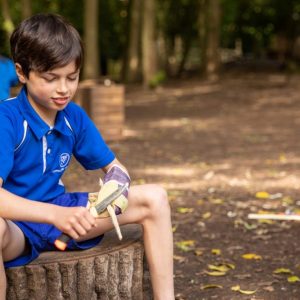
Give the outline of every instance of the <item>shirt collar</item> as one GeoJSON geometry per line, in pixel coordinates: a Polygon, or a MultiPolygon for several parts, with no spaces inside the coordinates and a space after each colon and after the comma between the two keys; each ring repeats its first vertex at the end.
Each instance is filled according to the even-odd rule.
{"type": "MultiPolygon", "coordinates": [[[[44,122],[41,118],[32,107],[28,100],[26,93],[26,87],[24,86],[18,96],[19,103],[21,112],[27,121],[29,126],[36,137],[40,139],[50,130],[50,126],[44,122]]],[[[58,112],[56,118],[53,130],[55,130],[63,134],[68,136],[72,135],[72,133],[66,122],[65,114],[64,110],[58,112]]]]}

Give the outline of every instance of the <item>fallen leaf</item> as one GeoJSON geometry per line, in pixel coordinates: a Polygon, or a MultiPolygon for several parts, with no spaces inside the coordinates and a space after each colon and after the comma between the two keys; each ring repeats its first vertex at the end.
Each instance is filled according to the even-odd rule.
{"type": "Polygon", "coordinates": [[[269,193],[264,191],[259,191],[261,192],[257,192],[255,195],[256,198],[261,199],[267,199],[271,196],[270,195],[269,193]]]}
{"type": "Polygon", "coordinates": [[[211,252],[212,254],[219,255],[221,254],[221,250],[219,249],[212,249],[211,252]]]}
{"type": "Polygon", "coordinates": [[[207,213],[202,214],[202,218],[205,219],[207,219],[211,217],[211,213],[209,212],[205,212],[207,213]]]}
{"type": "Polygon", "coordinates": [[[265,286],[267,287],[263,287],[263,290],[265,290],[269,292],[273,292],[275,290],[274,287],[270,286],[265,286]]]}
{"type": "Polygon", "coordinates": [[[261,260],[262,258],[262,256],[252,253],[246,253],[248,254],[244,254],[243,253],[242,258],[249,260],[261,260]]]}
{"type": "Polygon", "coordinates": [[[275,270],[272,272],[275,274],[292,274],[292,271],[290,269],[284,268],[279,268],[275,270]]]}
{"type": "Polygon", "coordinates": [[[287,281],[291,283],[298,282],[300,281],[300,278],[297,276],[291,276],[287,278],[287,281]]]}
{"type": "Polygon", "coordinates": [[[210,276],[224,276],[228,273],[227,272],[213,271],[209,272],[211,271],[205,271],[204,273],[210,276]]]}
{"type": "Polygon", "coordinates": [[[203,254],[203,250],[197,249],[196,248],[194,252],[196,256],[201,256],[203,254]]]}
{"type": "Polygon", "coordinates": [[[222,199],[217,198],[219,199],[210,199],[209,201],[213,204],[223,204],[224,202],[224,200],[222,199]]]}
{"type": "Polygon", "coordinates": [[[243,294],[249,295],[253,294],[258,290],[242,290],[239,285],[237,285],[230,288],[232,289],[230,290],[234,291],[239,292],[243,294]]]}
{"type": "Polygon", "coordinates": [[[272,220],[266,219],[261,219],[257,221],[262,224],[271,224],[269,225],[276,223],[272,220]]]}
{"type": "Polygon", "coordinates": [[[288,206],[294,204],[294,200],[289,196],[285,196],[281,201],[283,206],[288,206]]]}
{"type": "Polygon", "coordinates": [[[182,256],[177,255],[173,255],[173,259],[179,262],[180,263],[182,263],[186,261],[186,258],[182,256]]]}
{"type": "Polygon", "coordinates": [[[212,284],[208,284],[206,285],[201,285],[200,289],[202,290],[216,288],[223,288],[223,286],[222,285],[212,284]]]}
{"type": "Polygon", "coordinates": [[[191,213],[194,211],[194,208],[180,207],[178,207],[177,210],[177,212],[182,214],[191,213]]]}
{"type": "Polygon", "coordinates": [[[223,262],[222,265],[224,265],[228,267],[229,268],[234,270],[235,269],[235,265],[231,263],[229,263],[223,262]]]}
{"type": "Polygon", "coordinates": [[[212,270],[220,272],[227,272],[227,271],[231,269],[229,268],[225,265],[220,265],[216,266],[218,265],[213,265],[209,264],[208,267],[211,271],[212,270]]]}
{"type": "Polygon", "coordinates": [[[246,222],[243,222],[244,227],[248,230],[252,230],[257,228],[257,225],[255,224],[250,224],[246,222]]]}
{"type": "Polygon", "coordinates": [[[287,161],[287,159],[284,153],[281,153],[279,157],[280,164],[281,163],[286,163],[287,161]]]}
{"type": "Polygon", "coordinates": [[[195,245],[195,240],[183,240],[185,241],[176,242],[176,246],[181,250],[185,252],[187,252],[193,250],[193,249],[195,245]]]}

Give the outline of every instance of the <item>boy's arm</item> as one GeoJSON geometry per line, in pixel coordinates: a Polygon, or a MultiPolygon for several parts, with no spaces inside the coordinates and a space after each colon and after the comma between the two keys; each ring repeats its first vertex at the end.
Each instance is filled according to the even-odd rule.
{"type": "Polygon", "coordinates": [[[86,234],[95,224],[95,220],[86,207],[63,207],[51,204],[26,199],[18,196],[2,188],[3,181],[0,177],[0,217],[11,220],[18,221],[26,221],[52,224],[62,231],[66,233],[73,238],[77,239],[80,236],[86,234]]]}
{"type": "Polygon", "coordinates": [[[115,165],[116,165],[120,166],[128,175],[128,172],[124,165],[121,164],[118,159],[114,159],[111,163],[102,168],[102,170],[106,173],[115,165]]]}

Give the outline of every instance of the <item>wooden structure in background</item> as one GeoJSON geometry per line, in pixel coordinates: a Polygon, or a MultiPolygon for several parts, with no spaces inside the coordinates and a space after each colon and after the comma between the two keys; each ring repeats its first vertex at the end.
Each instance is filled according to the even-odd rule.
{"type": "Polygon", "coordinates": [[[125,114],[124,109],[125,103],[125,89],[123,85],[115,84],[108,81],[107,85],[98,83],[93,80],[80,82],[80,84],[74,101],[85,109],[106,141],[117,141],[122,139],[125,119],[125,114]]]}
{"type": "Polygon", "coordinates": [[[144,250],[141,238],[141,228],[137,225],[127,225],[122,228],[124,238],[122,242],[118,241],[115,231],[112,231],[106,234],[102,242],[97,246],[89,250],[61,252],[58,251],[42,253],[39,258],[26,266],[11,268],[6,270],[8,282],[7,300],[61,300],[65,299],[72,300],[93,300],[100,299],[129,300],[152,299],[151,287],[149,276],[144,258],[144,250]]]}

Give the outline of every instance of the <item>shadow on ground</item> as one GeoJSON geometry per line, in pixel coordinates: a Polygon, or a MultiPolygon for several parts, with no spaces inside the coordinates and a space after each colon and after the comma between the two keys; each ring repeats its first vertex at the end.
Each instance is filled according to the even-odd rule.
{"type": "MultiPolygon", "coordinates": [[[[173,82],[155,91],[148,92],[136,87],[128,87],[126,97],[126,119],[125,138],[122,142],[110,144],[117,155],[130,171],[134,183],[159,183],[168,190],[172,211],[175,245],[175,273],[176,299],[207,299],[300,299],[300,278],[300,271],[299,224],[295,222],[271,221],[260,222],[247,219],[248,213],[263,211],[274,212],[298,212],[300,208],[299,190],[300,186],[300,142],[299,138],[300,114],[300,92],[299,77],[279,74],[249,74],[225,76],[218,84],[195,80],[173,82]],[[263,192],[263,199],[256,197],[256,192],[263,192]],[[253,254],[250,259],[244,259],[243,254],[253,254]],[[245,290],[253,293],[249,295],[241,293],[245,290]],[[289,282],[293,277],[297,282],[289,282]]],[[[74,161],[63,180],[70,191],[94,191],[98,189],[98,173],[85,171],[74,161]]]]}

